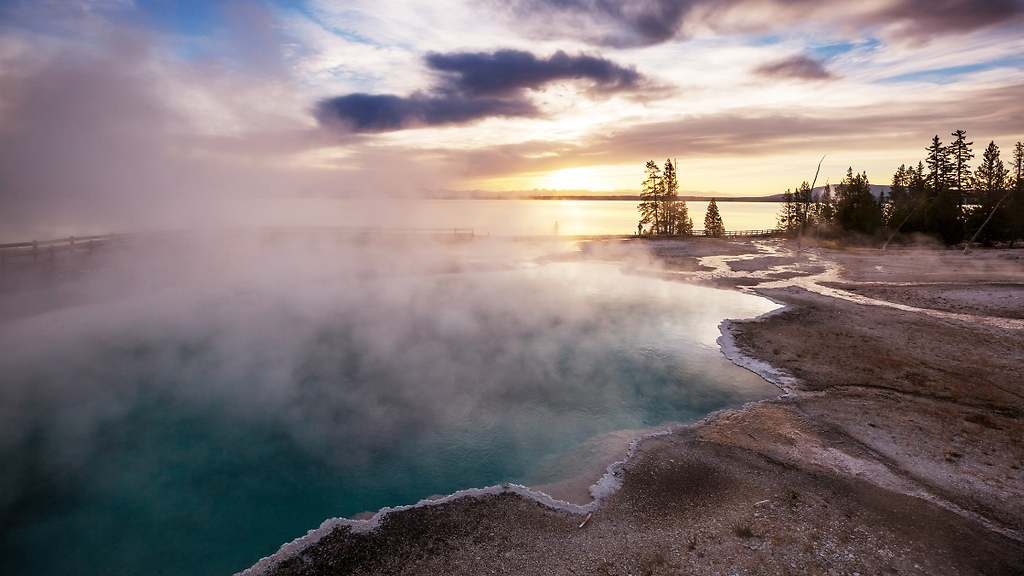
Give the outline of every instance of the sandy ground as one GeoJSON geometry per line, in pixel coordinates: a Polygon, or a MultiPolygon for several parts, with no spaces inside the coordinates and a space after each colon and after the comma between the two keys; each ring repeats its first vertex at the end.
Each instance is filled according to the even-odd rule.
{"type": "Polygon", "coordinates": [[[623,471],[623,484],[581,529],[582,518],[512,494],[471,498],[387,515],[378,530],[357,535],[342,527],[270,569],[272,574],[584,574],[607,575],[708,574],[1024,574],[1024,323],[1011,321],[1024,317],[1024,251],[976,251],[967,257],[947,250],[848,250],[802,246],[799,252],[783,242],[698,241],[646,243],[665,268],[658,272],[691,281],[751,290],[788,306],[780,313],[727,326],[741,352],[796,377],[787,395],[716,415],[670,435],[644,440],[623,471]]]}

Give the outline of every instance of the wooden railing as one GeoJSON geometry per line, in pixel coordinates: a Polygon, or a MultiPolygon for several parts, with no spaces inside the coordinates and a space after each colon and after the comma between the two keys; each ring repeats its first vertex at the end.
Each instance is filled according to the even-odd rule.
{"type": "MultiPolygon", "coordinates": [[[[781,229],[761,229],[757,230],[728,230],[723,232],[719,237],[770,237],[782,235],[786,232],[781,229]]],[[[706,236],[705,230],[694,230],[691,236],[706,236]]]]}
{"type": "Polygon", "coordinates": [[[78,237],[72,236],[64,238],[38,241],[40,240],[5,243],[0,243],[0,264],[11,260],[21,258],[30,258],[37,260],[42,257],[53,259],[57,253],[80,250],[90,251],[97,247],[122,238],[124,235],[97,235],[78,237]]]}

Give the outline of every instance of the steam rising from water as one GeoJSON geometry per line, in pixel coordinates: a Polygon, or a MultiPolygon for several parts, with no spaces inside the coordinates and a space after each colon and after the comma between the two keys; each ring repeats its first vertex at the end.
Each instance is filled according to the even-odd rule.
{"type": "MultiPolygon", "coordinates": [[[[200,564],[214,573],[240,569],[329,516],[349,514],[478,485],[529,480],[534,465],[603,432],[694,418],[720,407],[771,394],[767,384],[728,364],[713,345],[721,318],[761,314],[774,306],[758,298],[623,274],[617,264],[561,260],[566,246],[489,243],[437,244],[427,239],[358,241],[334,236],[216,236],[188,242],[175,238],[142,240],[97,259],[65,281],[50,277],[46,288],[19,289],[23,312],[6,308],[0,335],[5,386],[0,391],[0,450],[4,459],[0,506],[6,519],[3,557],[18,571],[98,570],[137,571],[172,555],[169,572],[191,572],[200,564]],[[68,552],[57,557],[41,553],[56,539],[68,552]]],[[[646,267],[642,255],[615,254],[646,267]]]]}

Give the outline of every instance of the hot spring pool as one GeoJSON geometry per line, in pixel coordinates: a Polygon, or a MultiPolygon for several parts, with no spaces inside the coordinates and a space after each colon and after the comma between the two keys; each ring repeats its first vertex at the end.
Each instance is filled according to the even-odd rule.
{"type": "Polygon", "coordinates": [[[225,574],[241,570],[332,516],[347,516],[463,489],[511,481],[536,485],[574,471],[540,472],[538,466],[605,432],[696,419],[714,410],[776,394],[774,387],[724,359],[715,342],[722,319],[757,316],[777,306],[758,297],[622,273],[617,265],[576,262],[439,273],[376,273],[347,269],[304,275],[266,274],[208,282],[202,276],[125,297],[58,309],[0,325],[2,391],[0,501],[4,516],[0,571],[6,574],[225,574]]]}

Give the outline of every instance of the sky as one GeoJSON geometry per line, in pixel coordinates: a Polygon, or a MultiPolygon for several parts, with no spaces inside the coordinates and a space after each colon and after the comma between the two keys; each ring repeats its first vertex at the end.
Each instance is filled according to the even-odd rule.
{"type": "Polygon", "coordinates": [[[622,3],[605,0],[329,0],[224,2],[196,0],[0,0],[0,200],[19,218],[132,204],[152,209],[199,196],[211,207],[222,201],[278,195],[398,195],[477,191],[508,193],[537,190],[638,191],[645,160],[677,158],[684,193],[723,196],[771,195],[810,179],[824,154],[822,180],[839,181],[848,166],[867,171],[872,183],[887,183],[899,163],[917,163],[932,135],[967,129],[978,153],[992,139],[1008,154],[1013,142],[1024,137],[1024,0],[645,0],[622,3]]]}

